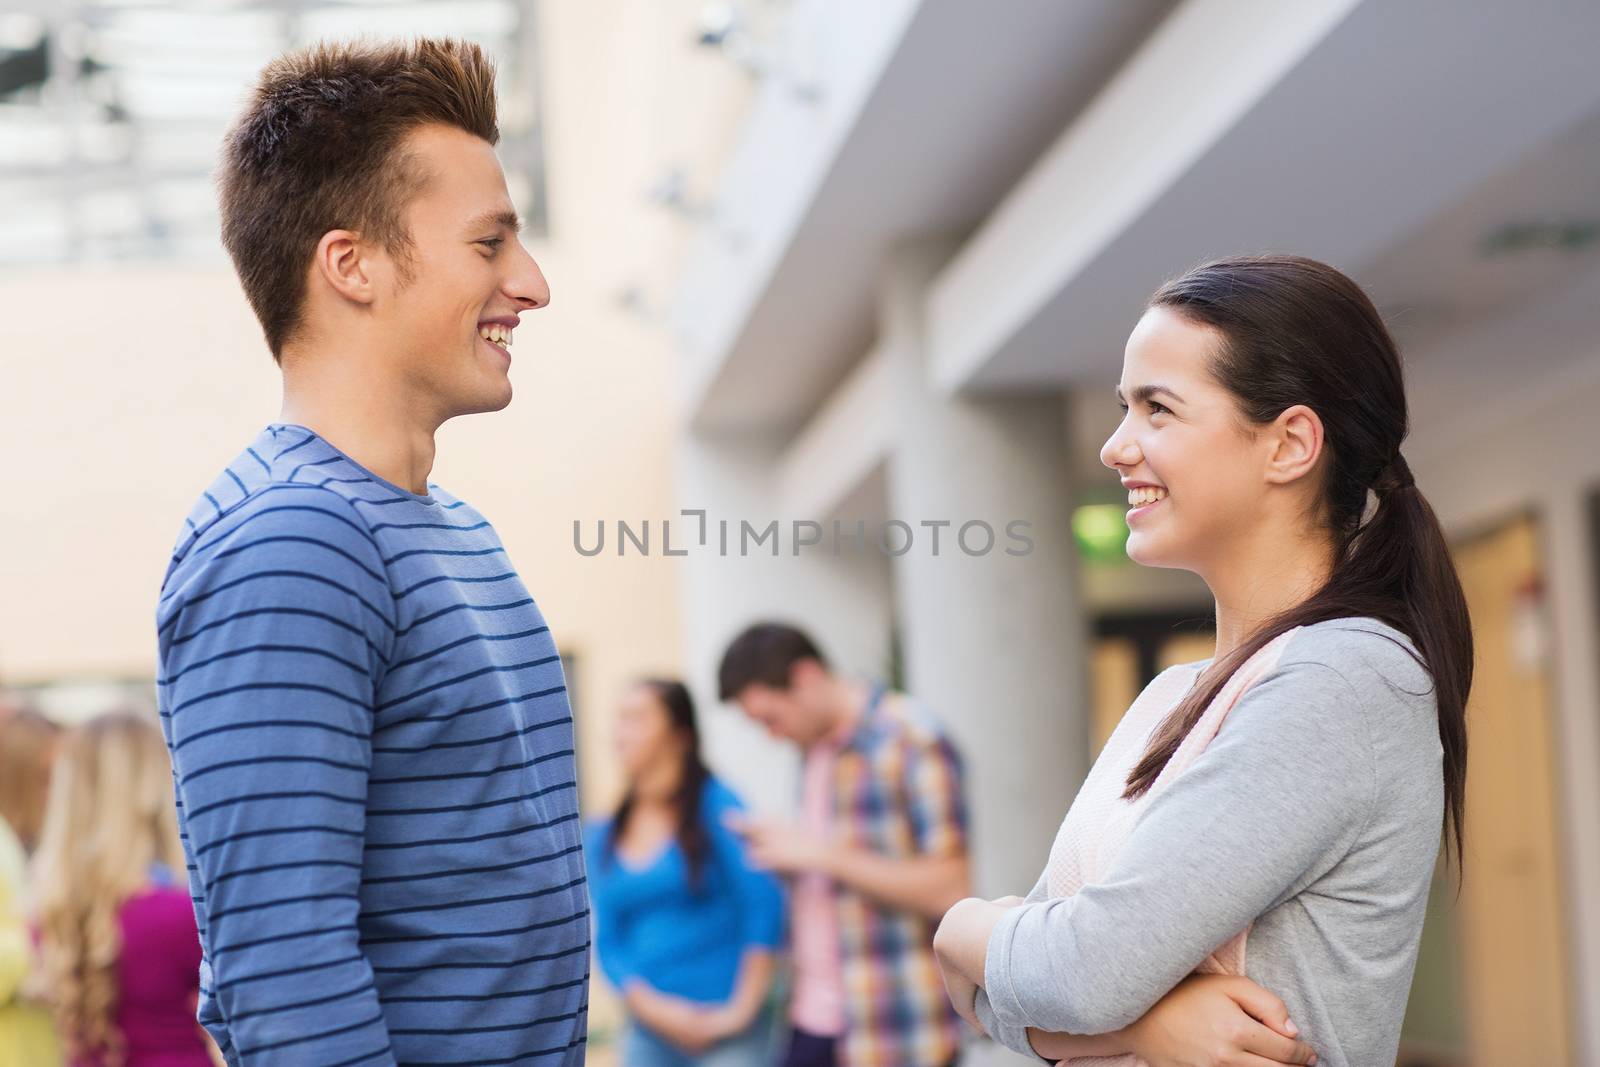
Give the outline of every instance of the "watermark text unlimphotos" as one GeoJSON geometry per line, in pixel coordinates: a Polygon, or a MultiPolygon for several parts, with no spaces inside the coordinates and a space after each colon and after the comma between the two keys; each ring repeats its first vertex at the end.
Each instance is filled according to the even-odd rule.
{"type": "Polygon", "coordinates": [[[1031,520],[1013,519],[998,523],[980,520],[921,519],[914,523],[894,518],[871,524],[863,519],[854,521],[770,520],[761,525],[746,519],[709,519],[705,509],[683,509],[677,519],[662,519],[573,521],[573,547],[581,556],[628,555],[681,557],[696,553],[713,553],[721,557],[821,553],[835,556],[876,552],[893,558],[917,551],[935,557],[954,553],[977,558],[999,552],[1009,556],[1028,556],[1034,549],[1031,520]]]}

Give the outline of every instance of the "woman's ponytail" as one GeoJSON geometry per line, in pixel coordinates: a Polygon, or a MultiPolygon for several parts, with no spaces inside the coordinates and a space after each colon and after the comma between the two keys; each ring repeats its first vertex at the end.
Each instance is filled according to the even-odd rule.
{"type": "Polygon", "coordinates": [[[1467,751],[1466,708],[1473,672],[1473,640],[1467,603],[1441,526],[1431,506],[1414,483],[1403,457],[1395,456],[1399,474],[1374,486],[1377,502],[1370,519],[1359,529],[1331,584],[1381,595],[1385,590],[1397,591],[1401,617],[1390,624],[1410,637],[1434,679],[1444,771],[1447,832],[1459,862],[1462,848],[1467,751]]]}

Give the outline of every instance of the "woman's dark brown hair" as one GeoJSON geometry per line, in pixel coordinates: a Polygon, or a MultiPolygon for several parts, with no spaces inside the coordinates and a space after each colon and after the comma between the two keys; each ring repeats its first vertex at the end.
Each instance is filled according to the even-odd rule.
{"type": "Polygon", "coordinates": [[[319,240],[332,229],[348,229],[381,246],[395,258],[404,281],[410,262],[411,241],[402,215],[407,204],[429,179],[404,152],[406,134],[430,122],[461,129],[494,145],[498,140],[493,64],[475,44],[454,40],[423,40],[380,43],[322,43],[280,56],[265,67],[246,107],[224,141],[218,174],[222,237],[275,360],[301,325],[307,273],[319,240]]]}
{"type": "Polygon", "coordinates": [[[1325,435],[1321,516],[1333,536],[1335,561],[1328,583],[1309,598],[1265,624],[1238,647],[1209,666],[1153,736],[1145,754],[1129,776],[1124,796],[1133,798],[1149,790],[1181,742],[1236,670],[1271,640],[1293,628],[1339,618],[1372,617],[1409,636],[1433,680],[1443,755],[1447,839],[1460,863],[1467,750],[1465,711],[1473,671],[1473,643],[1466,601],[1437,518],[1416,485],[1400,450],[1409,427],[1399,352],[1374,305],[1354,282],[1330,266],[1300,257],[1273,255],[1224,259],[1203,265],[1162,286],[1148,302],[1217,333],[1209,372],[1234,397],[1247,421],[1268,424],[1289,407],[1305,404],[1322,419],[1325,435]]]}
{"type": "MultiPolygon", "coordinates": [[[[690,887],[699,888],[704,867],[711,850],[710,834],[703,817],[702,798],[710,773],[702,758],[699,732],[692,698],[687,688],[676,680],[651,678],[639,683],[654,695],[667,713],[670,726],[683,742],[682,762],[678,787],[672,800],[677,816],[677,842],[686,859],[690,887]]],[[[638,800],[631,785],[622,799],[605,840],[605,859],[614,863],[617,843],[622,837],[638,800]]]]}

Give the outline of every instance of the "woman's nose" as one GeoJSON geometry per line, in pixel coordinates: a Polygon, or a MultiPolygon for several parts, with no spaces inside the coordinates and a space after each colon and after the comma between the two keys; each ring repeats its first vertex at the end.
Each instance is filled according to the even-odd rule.
{"type": "Polygon", "coordinates": [[[1100,461],[1107,467],[1113,469],[1131,465],[1137,461],[1137,449],[1133,442],[1125,433],[1124,425],[1120,425],[1106,441],[1100,451],[1100,461]]]}

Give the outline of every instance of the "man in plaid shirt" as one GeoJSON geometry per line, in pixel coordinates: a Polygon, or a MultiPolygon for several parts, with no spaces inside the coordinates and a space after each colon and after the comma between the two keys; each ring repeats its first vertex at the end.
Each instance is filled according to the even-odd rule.
{"type": "Polygon", "coordinates": [[[948,739],[923,708],[902,693],[833,673],[811,639],[791,626],[763,622],[747,629],[730,644],[719,669],[719,693],[774,735],[798,744],[804,751],[800,821],[793,825],[747,818],[739,824],[756,863],[792,877],[793,1036],[784,1067],[948,1067],[960,1058],[961,1023],[947,999],[930,943],[944,911],[969,893],[966,814],[959,757],[948,739]]]}

